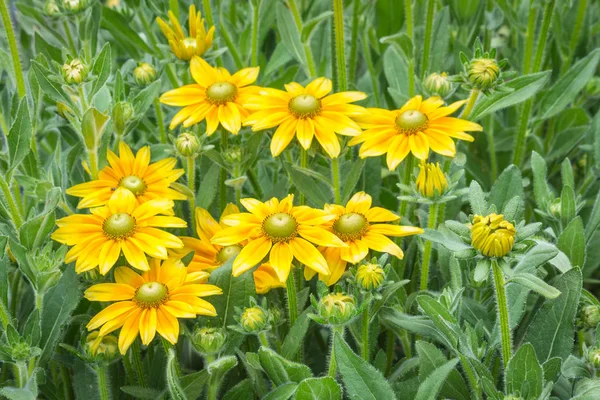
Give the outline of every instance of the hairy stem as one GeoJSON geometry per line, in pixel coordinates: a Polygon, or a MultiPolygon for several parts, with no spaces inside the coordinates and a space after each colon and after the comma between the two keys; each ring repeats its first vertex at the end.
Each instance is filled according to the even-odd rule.
{"type": "Polygon", "coordinates": [[[290,325],[290,329],[294,325],[298,317],[298,312],[296,286],[294,274],[293,269],[289,274],[286,283],[286,287],[288,303],[288,312],[290,325]]]}
{"type": "Polygon", "coordinates": [[[494,283],[496,295],[498,314],[498,318],[501,335],[501,342],[503,363],[505,371],[512,354],[511,333],[509,323],[508,309],[504,276],[502,271],[497,261],[493,258],[492,265],[494,283]]]}
{"type": "Polygon", "coordinates": [[[370,317],[369,313],[370,311],[370,307],[368,304],[362,312],[362,331],[361,337],[362,341],[361,350],[361,355],[364,360],[368,362],[370,357],[369,352],[370,348],[369,343],[369,327],[370,317]]]}
{"type": "MultiPolygon", "coordinates": [[[[425,243],[421,269],[420,286],[420,290],[425,291],[428,289],[429,270],[432,248],[432,242],[426,239],[425,243]]],[[[438,203],[434,203],[430,206],[429,210],[428,229],[435,229],[437,222],[438,207],[438,203]]]]}
{"type": "Polygon", "coordinates": [[[133,358],[133,362],[134,366],[137,376],[138,380],[138,384],[143,387],[148,387],[146,379],[145,373],[142,362],[141,351],[140,347],[139,340],[135,339],[131,347],[131,351],[133,358]]]}
{"type": "Polygon", "coordinates": [[[339,163],[339,158],[335,157],[337,158],[332,158],[331,163],[333,183],[334,195],[334,199],[336,204],[341,204],[340,178],[339,163]]]}
{"type": "Polygon", "coordinates": [[[98,365],[96,368],[97,378],[99,393],[100,400],[107,400],[111,399],[108,379],[108,375],[107,366],[103,365],[98,365]]]}
{"type": "Polygon", "coordinates": [[[435,11],[435,0],[428,0],[425,27],[425,31],[423,52],[421,66],[421,76],[423,80],[428,72],[429,66],[429,61],[431,49],[432,36],[433,30],[433,23],[435,11]]]}
{"type": "Polygon", "coordinates": [[[336,68],[338,91],[347,91],[347,70],[345,54],[344,27],[343,0],[333,0],[334,23],[335,39],[336,68]]]}
{"type": "Polygon", "coordinates": [[[344,331],[344,326],[333,326],[331,332],[331,347],[329,364],[328,371],[328,376],[335,379],[337,372],[337,364],[335,358],[335,334],[338,333],[343,337],[344,331]]]}
{"type": "Polygon", "coordinates": [[[9,13],[6,0],[0,0],[0,15],[2,19],[10,51],[17,84],[17,90],[20,98],[26,96],[26,88],[19,54],[15,35],[9,13]]]}

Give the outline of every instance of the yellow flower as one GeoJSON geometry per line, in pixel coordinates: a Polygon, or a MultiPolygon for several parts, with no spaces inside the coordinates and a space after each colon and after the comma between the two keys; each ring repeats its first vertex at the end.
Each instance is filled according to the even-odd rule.
{"type": "Polygon", "coordinates": [[[448,183],[444,174],[440,167],[439,163],[429,163],[422,161],[420,165],[420,170],[416,182],[417,189],[423,196],[431,198],[443,194],[448,187],[448,183]]]}
{"type": "Polygon", "coordinates": [[[153,199],[186,200],[186,196],[170,188],[170,184],[174,182],[184,173],[184,169],[173,169],[178,161],[172,157],[150,164],[151,153],[148,146],[142,147],[135,156],[127,144],[122,141],[119,145],[119,157],[109,149],[107,155],[109,164],[99,172],[99,179],[76,185],[66,190],[67,194],[78,197],[82,197],[77,207],[82,208],[96,207],[107,204],[116,189],[120,187],[126,189],[135,195],[136,204],[139,205],[153,199]]]}
{"type": "Polygon", "coordinates": [[[280,280],[275,269],[268,263],[264,263],[257,268],[253,273],[253,276],[257,295],[258,294],[264,294],[268,293],[271,289],[280,288],[286,287],[286,282],[280,280]]]}
{"type": "MultiPolygon", "coordinates": [[[[325,205],[325,211],[334,217],[323,225],[348,245],[342,248],[320,248],[329,266],[330,274],[320,274],[318,278],[330,286],[337,282],[345,271],[347,263],[357,264],[367,256],[369,249],[390,254],[402,259],[403,253],[399,246],[386,236],[401,237],[423,233],[422,229],[417,227],[386,224],[379,223],[399,220],[397,215],[381,207],[371,207],[372,197],[364,192],[358,192],[348,201],[345,207],[340,205],[325,205]]],[[[307,280],[313,277],[314,273],[305,269],[304,273],[307,280]]]]}
{"type": "Polygon", "coordinates": [[[336,216],[326,214],[323,210],[318,210],[305,206],[293,206],[293,195],[289,195],[281,201],[275,198],[264,203],[250,198],[240,200],[249,213],[231,214],[223,218],[223,222],[231,227],[215,233],[211,242],[225,247],[248,241],[233,263],[233,276],[237,276],[257,265],[270,253],[269,263],[275,270],[280,281],[286,281],[294,258],[311,269],[327,275],[329,272],[326,261],[313,244],[331,247],[338,246],[342,247],[346,246],[342,241],[330,232],[320,226],[336,216]]]}
{"type": "Polygon", "coordinates": [[[119,187],[105,206],[90,209],[92,214],[74,214],[55,221],[59,228],[51,235],[52,239],[72,247],[65,257],[65,263],[70,263],[76,260],[76,272],[81,273],[99,267],[100,273],[104,275],[113,267],[122,252],[129,263],[135,268],[141,270],[149,270],[149,265],[145,254],[162,259],[167,259],[167,248],[180,248],[184,246],[179,237],[156,228],[187,227],[186,221],[173,216],[159,215],[172,213],[173,200],[163,199],[150,200],[138,206],[135,196],[128,190],[119,187]]]}
{"type": "Polygon", "coordinates": [[[161,102],[168,105],[184,107],[173,118],[170,125],[170,130],[182,123],[184,127],[189,127],[206,119],[207,124],[206,133],[209,137],[215,132],[220,123],[224,128],[233,134],[237,134],[241,127],[242,121],[250,114],[246,107],[251,95],[257,94],[258,86],[248,86],[256,81],[259,71],[259,67],[247,68],[241,70],[232,75],[224,68],[214,68],[201,58],[194,55],[190,63],[191,75],[196,83],[168,91],[159,98],[161,102]]]}
{"type": "Polygon", "coordinates": [[[172,344],[176,344],[179,334],[179,325],[178,318],[194,318],[198,315],[215,316],[217,312],[212,305],[199,297],[223,294],[222,290],[214,285],[202,284],[186,284],[187,268],[178,260],[172,259],[162,262],[152,258],[149,270],[140,275],[127,267],[119,267],[115,269],[115,283],[104,283],[95,285],[86,290],[85,296],[89,301],[115,302],[93,317],[87,326],[88,330],[100,329],[98,334],[103,336],[121,328],[118,343],[120,353],[124,354],[139,334],[144,345],[148,345],[158,333],[172,344]]]}
{"type": "Polygon", "coordinates": [[[383,283],[385,276],[384,270],[378,264],[368,263],[359,266],[356,273],[356,281],[359,286],[363,289],[368,291],[373,290],[377,288],[383,283]]]}
{"type": "Polygon", "coordinates": [[[481,90],[486,90],[493,86],[500,74],[500,69],[495,59],[485,58],[479,58],[477,59],[473,59],[470,63],[468,73],[468,79],[475,87],[481,90]]]}
{"type": "Polygon", "coordinates": [[[484,255],[490,257],[502,257],[509,253],[514,244],[514,239],[516,232],[514,225],[504,219],[502,214],[497,214],[493,213],[483,217],[484,216],[475,215],[471,229],[471,235],[472,245],[484,255]]]}
{"type": "Polygon", "coordinates": [[[171,10],[169,10],[168,14],[172,27],[159,17],[157,17],[157,22],[161,30],[167,39],[171,50],[177,58],[186,61],[190,60],[194,56],[202,56],[212,45],[215,28],[213,25],[207,32],[202,18],[200,12],[196,12],[195,4],[189,7],[189,36],[186,36],[179,22],[171,10]]]}
{"type": "Polygon", "coordinates": [[[366,129],[363,133],[351,139],[348,145],[355,145],[363,142],[359,154],[361,158],[377,156],[387,153],[387,165],[390,170],[394,170],[410,152],[419,159],[424,160],[428,158],[429,150],[445,156],[453,157],[456,152],[455,144],[451,138],[473,141],[475,139],[464,131],[481,131],[482,127],[476,123],[447,116],[454,112],[466,102],[460,101],[444,107],[444,101],[438,97],[431,97],[423,101],[421,96],[416,96],[411,99],[399,110],[367,109],[370,113],[358,119],[359,124],[366,129]]]}
{"type": "Polygon", "coordinates": [[[245,331],[250,332],[257,332],[263,330],[268,321],[267,317],[264,311],[259,307],[255,306],[255,307],[246,308],[241,316],[240,320],[240,324],[245,331]]]}
{"type": "Polygon", "coordinates": [[[210,272],[216,269],[233,257],[239,254],[242,249],[242,243],[228,246],[223,246],[211,243],[211,240],[216,233],[228,227],[223,222],[223,218],[231,214],[236,214],[241,211],[233,204],[228,204],[222,213],[220,222],[215,221],[208,211],[197,206],[195,215],[196,231],[199,239],[191,237],[180,237],[185,247],[174,251],[182,256],[194,250],[194,255],[192,260],[188,266],[190,272],[206,271],[210,272]]]}
{"type": "Polygon", "coordinates": [[[249,116],[244,122],[244,126],[251,125],[254,131],[278,127],[273,136],[271,143],[271,151],[273,156],[278,156],[289,144],[295,135],[303,148],[308,149],[311,145],[314,136],[331,158],[336,158],[340,152],[340,146],[336,133],[343,135],[355,136],[362,132],[360,127],[351,119],[366,112],[364,108],[356,105],[347,104],[367,98],[365,93],[353,91],[337,93],[327,96],[332,89],[331,80],[322,77],[316,79],[304,87],[295,82],[285,85],[286,91],[269,88],[261,89],[260,96],[256,96],[247,104],[248,108],[257,111],[249,116]]]}
{"type": "Polygon", "coordinates": [[[89,334],[86,338],[86,345],[89,352],[92,356],[103,355],[108,358],[112,358],[117,354],[118,346],[117,338],[115,336],[111,335],[104,336],[100,335],[98,331],[94,331],[89,334]]]}

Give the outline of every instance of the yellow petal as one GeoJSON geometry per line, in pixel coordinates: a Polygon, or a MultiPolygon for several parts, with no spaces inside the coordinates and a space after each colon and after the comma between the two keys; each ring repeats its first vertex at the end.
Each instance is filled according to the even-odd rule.
{"type": "Polygon", "coordinates": [[[101,301],[105,302],[110,301],[114,301],[129,300],[133,298],[135,294],[135,289],[129,285],[117,283],[100,283],[92,286],[85,291],[85,297],[91,301],[101,301]]]}
{"type": "Polygon", "coordinates": [[[260,237],[251,241],[243,248],[234,261],[232,268],[232,273],[234,277],[238,276],[257,265],[269,252],[272,245],[271,241],[264,237],[260,237]]]}
{"type": "Polygon", "coordinates": [[[293,253],[288,243],[282,242],[274,244],[271,250],[269,263],[276,273],[279,280],[283,282],[287,280],[291,268],[291,264],[293,260],[293,253]]]}
{"type": "Polygon", "coordinates": [[[138,335],[139,331],[139,323],[141,312],[134,312],[127,318],[121,330],[118,341],[118,346],[120,351],[122,355],[125,355],[128,349],[131,345],[138,335]]]}
{"type": "Polygon", "coordinates": [[[279,126],[275,132],[271,141],[270,149],[273,156],[274,157],[278,156],[289,144],[294,137],[296,130],[298,120],[296,118],[289,116],[279,126]]]}
{"type": "Polygon", "coordinates": [[[139,328],[141,340],[144,345],[148,345],[154,338],[156,333],[157,323],[157,317],[155,308],[150,308],[142,311],[139,322],[139,328]]]}
{"type": "Polygon", "coordinates": [[[319,77],[309,83],[306,87],[306,93],[310,94],[320,99],[328,94],[332,89],[332,81],[329,79],[323,77],[319,77]]]}
{"type": "Polygon", "coordinates": [[[178,339],[179,333],[179,323],[177,319],[172,315],[161,307],[157,309],[157,332],[172,344],[176,344],[178,339]]]}
{"type": "Polygon", "coordinates": [[[289,242],[290,245],[295,258],[299,260],[303,264],[319,273],[329,275],[329,269],[323,256],[314,246],[304,239],[297,237],[289,242]]]}
{"type": "Polygon", "coordinates": [[[94,316],[86,326],[88,330],[93,330],[97,329],[109,321],[113,320],[122,315],[129,312],[136,307],[135,303],[132,301],[122,301],[110,305],[104,309],[94,316]]]}

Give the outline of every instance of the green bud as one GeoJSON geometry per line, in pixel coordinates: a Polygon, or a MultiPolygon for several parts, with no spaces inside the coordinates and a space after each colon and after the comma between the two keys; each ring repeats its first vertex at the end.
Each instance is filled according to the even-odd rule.
{"type": "Polygon", "coordinates": [[[444,72],[440,73],[433,73],[428,76],[424,81],[423,85],[426,91],[431,95],[437,95],[443,98],[447,96],[452,92],[453,88],[452,83],[448,79],[448,75],[444,72]]]}
{"type": "Polygon", "coordinates": [[[200,149],[200,144],[198,138],[193,133],[189,132],[182,132],[177,138],[175,142],[175,146],[180,155],[184,157],[195,157],[200,149]]]}
{"type": "Polygon", "coordinates": [[[223,155],[226,161],[232,164],[239,162],[242,158],[242,152],[241,148],[236,146],[232,146],[227,149],[223,155]]]}
{"type": "Polygon", "coordinates": [[[595,97],[600,95],[600,77],[596,76],[594,76],[589,80],[585,86],[584,91],[586,95],[591,97],[595,97]]]}
{"type": "Polygon", "coordinates": [[[85,10],[88,4],[88,0],[63,0],[63,7],[66,11],[74,13],[77,13],[81,11],[85,10]]]}
{"type": "Polygon", "coordinates": [[[64,79],[67,84],[78,84],[84,81],[88,73],[88,69],[86,65],[79,59],[74,59],[69,62],[63,65],[61,71],[64,79]]]}
{"type": "Polygon", "coordinates": [[[600,322],[600,307],[593,305],[587,305],[581,308],[581,318],[585,327],[590,328],[596,328],[600,322]]]}
{"type": "Polygon", "coordinates": [[[356,308],[354,299],[350,296],[343,293],[331,293],[323,297],[322,297],[318,304],[318,313],[328,324],[335,325],[343,325],[352,319],[356,314],[356,308]]]}
{"type": "Polygon", "coordinates": [[[142,62],[134,69],[133,74],[134,78],[137,84],[141,86],[146,86],[155,81],[157,77],[156,69],[149,63],[142,62]]]}
{"type": "Polygon", "coordinates": [[[14,344],[11,350],[12,350],[12,358],[16,360],[26,361],[30,359],[31,357],[31,349],[29,345],[27,343],[23,342],[19,342],[19,343],[14,344]]]}
{"type": "Polygon", "coordinates": [[[359,266],[356,273],[356,282],[358,286],[364,290],[369,291],[377,289],[383,282],[385,278],[385,274],[383,268],[377,264],[370,263],[359,266]]]}
{"type": "Polygon", "coordinates": [[[587,356],[587,361],[595,368],[600,368],[600,349],[595,347],[591,347],[593,348],[588,349],[587,356]]]}
{"type": "Polygon", "coordinates": [[[118,346],[118,341],[116,337],[112,335],[100,336],[98,331],[92,331],[86,338],[86,351],[90,356],[94,358],[99,359],[109,360],[113,358],[117,355],[119,351],[118,346]]]}
{"type": "Polygon", "coordinates": [[[218,353],[222,348],[228,335],[224,329],[208,327],[196,328],[193,334],[193,345],[202,354],[206,355],[218,353]]]}
{"type": "Polygon", "coordinates": [[[61,11],[60,10],[58,6],[54,0],[48,0],[45,2],[44,9],[44,13],[48,16],[53,16],[59,13],[61,11]]]}
{"type": "Polygon", "coordinates": [[[273,325],[279,325],[282,321],[282,313],[281,309],[277,308],[272,308],[270,309],[269,310],[269,322],[273,325]]]}
{"type": "Polygon", "coordinates": [[[475,87],[481,90],[485,90],[491,88],[497,80],[500,74],[500,69],[495,59],[489,58],[479,58],[471,60],[468,72],[468,79],[475,87]]]}
{"type": "Polygon", "coordinates": [[[551,215],[555,217],[560,218],[561,214],[561,207],[562,209],[560,197],[555,200],[549,206],[549,211],[551,215]]]}
{"type": "Polygon", "coordinates": [[[134,111],[133,107],[130,102],[122,101],[114,105],[112,112],[113,125],[116,132],[120,134],[120,135],[124,134],[126,126],[131,119],[134,111]]]}
{"type": "Polygon", "coordinates": [[[257,333],[264,329],[267,324],[267,316],[263,310],[259,307],[255,306],[255,307],[246,308],[241,316],[240,323],[241,327],[248,333],[257,333]]]}

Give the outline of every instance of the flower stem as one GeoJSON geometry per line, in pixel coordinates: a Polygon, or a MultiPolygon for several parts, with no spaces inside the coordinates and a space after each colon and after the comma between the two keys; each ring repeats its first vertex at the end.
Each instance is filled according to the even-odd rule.
{"type": "Polygon", "coordinates": [[[528,23],[526,33],[526,39],[524,52],[524,56],[523,73],[525,74],[529,73],[531,65],[533,48],[535,35],[535,31],[537,16],[537,5],[531,4],[529,8],[528,23]]]}
{"type": "Polygon", "coordinates": [[[296,0],[288,0],[288,3],[297,26],[297,27],[300,32],[302,29],[302,22],[299,10],[297,5],[296,0]]]}
{"type": "Polygon", "coordinates": [[[16,79],[19,98],[26,96],[26,88],[19,54],[16,40],[6,1],[7,0],[0,0],[0,12],[9,46],[16,79]]]}
{"type": "MultiPolygon", "coordinates": [[[[204,16],[206,20],[208,30],[212,26],[214,26],[214,22],[213,17],[211,6],[211,0],[203,0],[203,4],[204,16]]],[[[220,54],[216,60],[218,66],[222,66],[223,64],[222,58],[220,54]]],[[[216,41],[213,41],[213,47],[217,49],[217,46],[216,41]]]]}
{"type": "MultiPolygon", "coordinates": [[[[414,158],[415,158],[412,154],[408,154],[408,155],[405,161],[405,165],[404,174],[402,182],[405,185],[409,186],[412,178],[412,172],[414,164],[414,158]]],[[[402,218],[406,212],[408,207],[408,200],[401,200],[399,207],[399,216],[402,218]]]]}
{"type": "MultiPolygon", "coordinates": [[[[237,204],[240,204],[241,196],[241,186],[238,184],[236,184],[234,193],[235,195],[235,200],[237,204]]],[[[240,178],[241,174],[240,167],[241,169],[240,162],[236,162],[234,165],[234,173],[233,171],[234,178],[240,178]]]]}
{"type": "Polygon", "coordinates": [[[252,8],[252,21],[251,44],[251,66],[253,67],[258,65],[258,44],[259,16],[260,0],[256,6],[253,2],[251,2],[252,8]]]}
{"type": "MultiPolygon", "coordinates": [[[[191,217],[192,215],[192,220],[194,220],[194,215],[196,203],[195,188],[195,174],[196,162],[195,164],[196,156],[188,156],[187,159],[188,187],[191,192],[191,198],[189,199],[190,213],[191,217]]],[[[192,224],[194,228],[195,231],[195,224],[192,224]]]]}
{"type": "MultiPolygon", "coordinates": [[[[539,72],[542,64],[548,37],[549,30],[551,23],[555,4],[555,0],[549,0],[544,7],[542,24],[538,38],[535,56],[532,68],[531,73],[539,72]]],[[[533,105],[534,98],[530,98],[524,105],[521,111],[519,129],[515,141],[513,153],[512,163],[519,167],[521,163],[526,145],[527,129],[530,115],[533,105]]]]}
{"type": "Polygon", "coordinates": [[[463,354],[459,354],[460,360],[470,385],[473,392],[473,397],[477,400],[481,399],[481,389],[477,379],[467,359],[463,354]]]}
{"type": "MultiPolygon", "coordinates": [[[[412,7],[412,0],[405,0],[405,11],[406,33],[410,40],[413,45],[413,51],[414,49],[414,17],[412,7]]],[[[409,93],[408,93],[411,98],[415,95],[415,73],[414,50],[413,54],[408,61],[408,67],[409,93]]]]}
{"type": "Polygon", "coordinates": [[[339,333],[343,338],[344,330],[344,326],[333,326],[331,333],[331,348],[329,364],[328,371],[328,376],[335,379],[337,372],[337,364],[335,358],[335,333],[339,333]]]}
{"type": "Polygon", "coordinates": [[[265,332],[263,331],[262,331],[258,334],[258,338],[262,346],[267,347],[265,348],[270,348],[270,346],[265,332]]]}
{"type": "Polygon", "coordinates": [[[288,313],[289,317],[290,329],[294,325],[298,317],[298,312],[296,286],[294,274],[293,269],[289,274],[286,283],[286,287],[288,302],[288,313]]]}
{"type": "Polygon", "coordinates": [[[100,400],[108,400],[111,398],[110,393],[107,370],[107,366],[103,365],[100,365],[96,367],[97,378],[100,400]]]}
{"type": "Polygon", "coordinates": [[[498,312],[498,318],[500,327],[501,335],[502,356],[505,371],[512,354],[511,333],[510,329],[506,293],[505,282],[503,273],[496,259],[492,259],[492,268],[497,302],[498,312]]]}
{"type": "Polygon", "coordinates": [[[158,126],[160,134],[160,141],[163,145],[167,143],[167,137],[166,130],[164,124],[164,120],[160,102],[159,98],[155,98],[154,103],[155,112],[158,126]]]}
{"type": "MultiPolygon", "coordinates": [[[[308,166],[308,152],[301,145],[300,148],[300,167],[303,168],[307,168],[308,166]]],[[[300,205],[305,205],[306,201],[304,193],[300,193],[299,199],[300,205]]]]}
{"type": "Polygon", "coordinates": [[[14,224],[17,229],[21,227],[23,220],[21,212],[5,179],[5,177],[0,177],[0,189],[8,205],[9,211],[14,224]]]}
{"type": "Polygon", "coordinates": [[[261,199],[263,198],[263,192],[256,174],[252,168],[251,168],[246,171],[246,175],[247,175],[254,192],[256,198],[261,199]]]}
{"type": "Polygon", "coordinates": [[[357,64],[358,44],[359,22],[359,14],[360,10],[361,0],[353,0],[353,12],[352,19],[350,48],[349,63],[349,82],[354,82],[357,68],[357,64]]]}
{"type": "MultiPolygon", "coordinates": [[[[428,287],[429,270],[432,248],[432,242],[426,239],[425,243],[423,256],[421,268],[420,290],[426,291],[428,287]]],[[[434,203],[430,206],[429,210],[428,229],[435,229],[437,222],[438,207],[438,203],[434,203]]]]}
{"type": "MultiPolygon", "coordinates": [[[[92,179],[97,179],[98,175],[98,160],[97,149],[95,148],[93,149],[88,149],[88,153],[90,162],[90,171],[92,179]]],[[[117,140],[117,146],[120,141],[118,138],[117,140]]]]}
{"type": "Polygon", "coordinates": [[[460,116],[461,119],[468,119],[468,118],[476,103],[480,93],[480,90],[476,88],[472,88],[471,92],[466,105],[463,111],[460,116]]]}
{"type": "Polygon", "coordinates": [[[427,10],[425,26],[425,32],[423,50],[422,60],[421,65],[421,77],[424,78],[428,71],[429,67],[429,61],[431,49],[432,36],[433,30],[433,23],[435,11],[435,0],[428,0],[427,6],[427,10]]]}
{"type": "Polygon", "coordinates": [[[335,204],[341,204],[340,179],[339,162],[339,158],[335,157],[337,158],[332,158],[331,162],[333,182],[334,190],[334,194],[335,204]]]}
{"type": "Polygon", "coordinates": [[[347,70],[345,54],[344,29],[343,0],[333,0],[334,21],[335,39],[336,59],[337,81],[337,91],[347,91],[347,70]]]}
{"type": "Polygon", "coordinates": [[[494,133],[494,115],[490,114],[488,117],[487,130],[486,130],[488,141],[488,146],[490,157],[491,171],[492,177],[492,181],[496,180],[498,173],[498,165],[496,152],[495,148],[494,133]]]}
{"type": "MultiPolygon", "coordinates": [[[[220,210],[223,211],[227,204],[227,186],[225,185],[225,181],[227,178],[227,172],[225,168],[221,168],[220,175],[220,210]]],[[[228,139],[227,132],[223,129],[221,132],[221,154],[224,155],[228,147],[228,139]]]]}
{"type": "Polygon", "coordinates": [[[143,387],[148,387],[142,362],[141,351],[139,342],[136,338],[132,344],[131,349],[133,360],[134,367],[137,375],[139,385],[143,387]]]}
{"type": "Polygon", "coordinates": [[[364,360],[368,362],[370,357],[369,352],[370,348],[369,343],[369,330],[370,314],[369,316],[370,309],[370,305],[367,305],[362,313],[362,331],[361,337],[362,341],[361,350],[361,355],[364,360]]]}
{"type": "Polygon", "coordinates": [[[561,75],[565,73],[568,69],[580,39],[581,32],[583,23],[585,19],[587,8],[588,10],[588,0],[580,0],[578,6],[576,18],[575,23],[572,30],[572,34],[569,43],[568,53],[568,57],[564,57],[563,62],[561,68],[561,75]]]}

